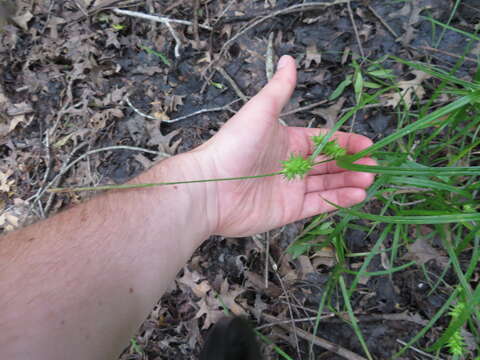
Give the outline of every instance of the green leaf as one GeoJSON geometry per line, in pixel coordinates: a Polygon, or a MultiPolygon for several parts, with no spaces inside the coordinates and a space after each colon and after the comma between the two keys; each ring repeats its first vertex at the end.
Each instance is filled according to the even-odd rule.
{"type": "Polygon", "coordinates": [[[359,103],[361,99],[363,92],[364,82],[362,74],[359,70],[355,74],[354,89],[356,97],[356,102],[359,103]]]}
{"type": "Polygon", "coordinates": [[[429,127],[432,122],[454,111],[478,100],[480,94],[476,93],[472,93],[458,99],[450,104],[440,108],[411,124],[380,140],[370,147],[359,152],[354,155],[348,157],[349,161],[353,162],[381,148],[406,135],[424,128],[429,127]]]}
{"type": "Polygon", "coordinates": [[[216,82],[212,81],[211,80],[211,85],[212,85],[217,88],[220,89],[224,89],[225,87],[226,86],[221,83],[216,82]]]}
{"type": "Polygon", "coordinates": [[[418,168],[398,167],[376,166],[353,164],[352,160],[353,156],[346,156],[335,159],[338,166],[348,170],[381,174],[396,175],[405,175],[403,176],[414,175],[443,176],[467,176],[480,175],[480,166],[464,167],[428,167],[418,168]]]}
{"type": "Polygon", "coordinates": [[[390,79],[395,78],[395,75],[394,75],[392,70],[390,69],[382,69],[380,70],[369,71],[366,73],[370,76],[386,79],[390,79]]]}
{"type": "Polygon", "coordinates": [[[372,82],[370,82],[366,81],[365,83],[364,81],[364,87],[372,89],[378,89],[382,87],[382,85],[372,82]]]}
{"type": "Polygon", "coordinates": [[[346,88],[347,87],[352,84],[352,77],[353,76],[349,75],[339,84],[335,90],[331,95],[329,98],[330,101],[332,101],[338,98],[343,93],[346,88]]]}
{"type": "Polygon", "coordinates": [[[156,51],[149,47],[143,45],[139,45],[139,47],[147,52],[148,54],[153,55],[159,57],[162,62],[167,66],[171,66],[171,62],[169,60],[163,53],[156,51]]]}

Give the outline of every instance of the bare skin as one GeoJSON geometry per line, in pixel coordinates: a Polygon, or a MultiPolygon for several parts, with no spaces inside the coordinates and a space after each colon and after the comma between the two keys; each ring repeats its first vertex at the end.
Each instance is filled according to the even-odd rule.
{"type": "MultiPolygon", "coordinates": [[[[265,231],[316,214],[333,210],[323,198],[347,208],[365,199],[365,190],[373,181],[373,174],[347,172],[330,163],[317,166],[305,179],[288,182],[280,177],[231,182],[205,183],[123,191],[111,191],[53,217],[0,238],[0,354],[2,359],[99,359],[116,358],[131,336],[198,246],[212,234],[234,237],[246,236],[265,231]]],[[[282,57],[276,76],[260,93],[246,104],[213,138],[197,149],[162,162],[135,179],[135,183],[186,180],[255,175],[279,171],[279,162],[288,158],[289,153],[311,154],[313,150],[309,137],[327,130],[284,127],[277,120],[282,107],[287,103],[296,83],[295,63],[291,57],[282,57]]],[[[335,138],[352,154],[371,145],[371,141],[361,135],[337,133],[335,138]]],[[[364,158],[357,163],[374,165],[373,159],[364,158]]]]}

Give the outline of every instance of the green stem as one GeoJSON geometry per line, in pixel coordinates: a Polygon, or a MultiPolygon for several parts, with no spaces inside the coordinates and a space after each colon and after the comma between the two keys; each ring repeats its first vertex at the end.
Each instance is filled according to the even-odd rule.
{"type": "Polygon", "coordinates": [[[55,193],[89,191],[112,190],[122,190],[129,189],[146,188],[160,186],[174,185],[185,184],[204,183],[209,182],[230,181],[259,178],[277,176],[275,175],[280,175],[283,173],[281,171],[272,173],[253,176],[208,179],[196,180],[185,181],[152,183],[134,184],[109,185],[105,185],[90,187],[82,187],[60,188],[49,189],[48,192],[55,193]]]}
{"type": "MultiPolygon", "coordinates": [[[[105,185],[89,187],[79,187],[59,188],[55,188],[47,190],[47,192],[54,193],[79,192],[84,191],[118,190],[145,188],[160,186],[176,185],[183,184],[205,183],[210,182],[231,181],[271,177],[283,174],[283,171],[278,171],[273,173],[250,176],[237,177],[194,180],[187,181],[167,182],[152,183],[134,184],[109,185],[105,185]]],[[[323,160],[312,165],[314,166],[328,162],[333,161],[333,159],[323,160]]]]}

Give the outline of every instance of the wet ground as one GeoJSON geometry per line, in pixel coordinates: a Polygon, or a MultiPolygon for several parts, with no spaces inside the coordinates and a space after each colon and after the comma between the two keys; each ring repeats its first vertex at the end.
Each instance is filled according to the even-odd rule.
{"type": "MultiPolygon", "coordinates": [[[[353,60],[365,66],[387,55],[431,63],[445,69],[451,68],[465,50],[468,40],[458,33],[433,26],[428,17],[444,22],[449,21],[455,1],[448,0],[388,1],[352,1],[350,10],[345,1],[330,1],[303,8],[298,7],[298,1],[276,0],[242,1],[213,0],[183,1],[84,1],[17,1],[15,17],[11,8],[4,5],[0,43],[0,129],[2,230],[6,231],[55,212],[67,205],[87,198],[89,194],[50,196],[41,192],[48,186],[87,185],[124,182],[165,156],[188,151],[211,137],[244,101],[255,94],[267,81],[268,63],[285,54],[294,55],[298,64],[298,86],[282,118],[288,125],[318,127],[332,125],[342,110],[355,105],[355,95],[349,87],[338,100],[327,100],[347,74],[353,74],[353,60]],[[190,21],[195,25],[173,25],[179,41],[177,57],[175,40],[164,24],[114,13],[114,7],[190,21]],[[117,147],[92,154],[70,167],[72,161],[94,149],[117,147]],[[220,107],[222,111],[209,111],[174,122],[169,121],[201,111],[220,107]]],[[[306,257],[293,261],[283,251],[303,229],[303,222],[272,231],[269,235],[271,257],[280,262],[278,273],[268,272],[269,288],[264,287],[265,239],[210,239],[197,252],[170,291],[165,295],[135,338],[138,345],[126,349],[121,359],[188,359],[197,354],[207,327],[222,314],[216,293],[236,304],[237,313],[247,314],[260,325],[264,324],[263,311],[282,320],[288,317],[286,292],[297,318],[315,316],[331,267],[329,260],[315,261],[306,257]],[[197,297],[192,289],[203,282],[210,290],[204,298],[197,297]]],[[[377,359],[388,359],[426,323],[447,298],[448,292],[440,286],[430,297],[422,269],[410,268],[391,277],[376,277],[365,283],[351,301],[369,349],[377,359]]],[[[377,140],[396,129],[396,116],[391,106],[379,106],[358,112],[355,122],[344,127],[377,140]]],[[[322,321],[317,335],[358,354],[364,354],[350,326],[336,316],[322,321]]],[[[472,33],[480,20],[480,7],[477,1],[463,1],[451,20],[451,25],[472,33]]],[[[346,235],[347,245],[352,252],[369,252],[379,234],[355,230],[346,235]]],[[[278,327],[267,327],[262,332],[290,355],[296,357],[295,342],[290,332],[278,327]]],[[[472,43],[458,76],[469,79],[476,70],[475,59],[480,51],[478,43],[472,43]]],[[[406,80],[412,80],[410,69],[386,57],[381,64],[406,80]]],[[[336,355],[316,346],[314,358],[337,359],[336,355]]],[[[433,274],[441,274],[442,266],[432,259],[424,265],[433,274]]],[[[417,345],[428,346],[438,334],[435,329],[417,345]]],[[[304,358],[308,359],[308,342],[299,339],[304,358]]],[[[374,259],[368,271],[381,269],[381,259],[374,259]]],[[[311,320],[297,326],[311,332],[311,320]]],[[[421,354],[410,352],[404,358],[423,358],[421,354]]],[[[265,347],[271,359],[277,358],[270,346],[265,347]]]]}

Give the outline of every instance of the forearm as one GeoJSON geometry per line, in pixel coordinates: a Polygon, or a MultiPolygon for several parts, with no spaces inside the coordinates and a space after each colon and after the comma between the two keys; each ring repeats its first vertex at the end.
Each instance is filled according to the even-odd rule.
{"type": "MultiPolygon", "coordinates": [[[[201,185],[185,187],[162,187],[139,190],[109,192],[83,204],[65,211],[52,218],[8,235],[0,240],[0,353],[2,358],[69,359],[100,359],[115,358],[152,307],[195,249],[210,232],[201,185]]],[[[167,160],[134,181],[147,182],[182,180],[182,169],[167,160]]]]}

